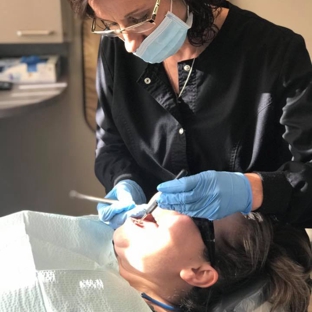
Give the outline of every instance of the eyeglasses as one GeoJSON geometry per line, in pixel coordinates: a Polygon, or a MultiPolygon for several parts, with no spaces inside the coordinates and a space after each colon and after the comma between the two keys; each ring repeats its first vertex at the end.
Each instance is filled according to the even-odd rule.
{"type": "Polygon", "coordinates": [[[142,33],[151,29],[156,26],[155,22],[160,2],[160,0],[156,0],[156,3],[153,10],[151,18],[148,19],[142,22],[135,24],[125,28],[120,28],[120,26],[116,23],[112,24],[108,26],[103,20],[100,20],[101,24],[102,25],[98,25],[97,20],[98,19],[94,18],[91,25],[91,31],[92,33],[106,36],[111,37],[115,37],[119,36],[123,34],[134,33],[142,33]],[[102,30],[97,30],[99,28],[102,30]]]}
{"type": "Polygon", "coordinates": [[[195,218],[193,217],[192,219],[198,228],[199,230],[204,243],[207,249],[208,253],[209,260],[211,264],[211,266],[214,266],[215,262],[215,242],[214,227],[213,222],[207,219],[201,218],[195,218]]]}

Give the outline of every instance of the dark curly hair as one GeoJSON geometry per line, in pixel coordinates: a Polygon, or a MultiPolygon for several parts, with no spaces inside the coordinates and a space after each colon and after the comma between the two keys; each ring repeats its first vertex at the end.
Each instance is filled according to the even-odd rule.
{"type": "MultiPolygon", "coordinates": [[[[214,23],[215,18],[219,13],[221,8],[227,2],[224,0],[182,0],[189,6],[189,10],[193,13],[193,24],[191,28],[188,32],[188,38],[191,44],[199,46],[211,40],[217,33],[218,29],[214,23]]],[[[94,12],[90,5],[88,4],[88,0],[68,0],[72,9],[76,16],[82,19],[95,18],[94,12]]]]}
{"type": "Polygon", "coordinates": [[[189,11],[193,13],[193,24],[191,28],[188,32],[188,39],[192,45],[199,46],[211,40],[215,36],[219,29],[217,27],[214,23],[215,18],[219,13],[221,7],[227,2],[223,0],[184,0],[189,7],[189,11]]]}

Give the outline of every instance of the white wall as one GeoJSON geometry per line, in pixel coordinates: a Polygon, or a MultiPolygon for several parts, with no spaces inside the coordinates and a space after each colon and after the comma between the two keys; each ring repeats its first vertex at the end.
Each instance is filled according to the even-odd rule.
{"type": "Polygon", "coordinates": [[[242,0],[231,0],[232,3],[240,7],[254,12],[260,16],[264,18],[269,20],[274,23],[291,29],[295,32],[303,36],[310,54],[311,59],[312,57],[312,0],[242,0]]]}
{"type": "Polygon", "coordinates": [[[104,196],[104,189],[95,177],[93,168],[94,160],[95,136],[86,124],[83,115],[82,66],[80,24],[76,21],[74,37],[70,45],[69,60],[69,85],[67,91],[57,100],[48,106],[36,109],[21,115],[0,119],[0,216],[16,211],[28,209],[74,215],[79,215],[96,212],[95,204],[81,200],[69,199],[68,193],[72,189],[95,196],[104,196]]]}

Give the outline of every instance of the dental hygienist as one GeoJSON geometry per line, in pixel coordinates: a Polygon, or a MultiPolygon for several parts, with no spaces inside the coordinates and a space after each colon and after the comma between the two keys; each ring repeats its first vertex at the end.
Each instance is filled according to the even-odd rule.
{"type": "Polygon", "coordinates": [[[278,219],[304,227],[312,227],[312,71],[311,62],[302,37],[285,28],[273,24],[226,1],[205,0],[69,0],[75,12],[83,18],[88,17],[93,19],[92,32],[102,35],[97,72],[97,89],[99,101],[96,119],[98,125],[95,170],[97,176],[108,192],[107,197],[121,200],[117,205],[98,204],[98,211],[101,219],[116,229],[129,215],[138,216],[144,214],[144,203],[158,190],[162,192],[158,200],[159,207],[176,210],[190,216],[202,217],[214,220],[236,212],[248,213],[252,210],[258,210],[265,214],[273,214],[278,219]],[[189,176],[177,180],[171,180],[182,169],[187,169],[189,176]]]}

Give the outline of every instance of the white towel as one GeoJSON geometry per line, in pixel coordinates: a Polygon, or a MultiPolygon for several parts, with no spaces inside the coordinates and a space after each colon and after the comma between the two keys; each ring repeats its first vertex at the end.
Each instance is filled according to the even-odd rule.
{"type": "Polygon", "coordinates": [[[127,283],[118,273],[118,268],[111,243],[113,231],[109,227],[98,220],[97,216],[75,217],[28,211],[23,211],[0,218],[0,312],[98,312],[126,312],[150,312],[150,310],[138,292],[127,283]]]}

